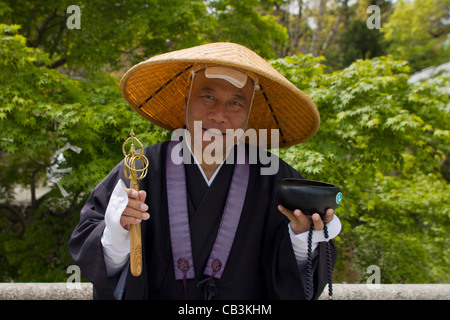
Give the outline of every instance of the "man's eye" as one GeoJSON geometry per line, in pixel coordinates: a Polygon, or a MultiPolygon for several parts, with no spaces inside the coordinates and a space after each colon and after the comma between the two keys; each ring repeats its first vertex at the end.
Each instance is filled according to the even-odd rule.
{"type": "Polygon", "coordinates": [[[233,101],[230,103],[234,106],[244,107],[243,106],[243,104],[241,102],[237,101],[233,101]]]}
{"type": "Polygon", "coordinates": [[[215,99],[213,96],[209,95],[204,95],[200,97],[206,101],[212,102],[216,100],[215,99]]]}

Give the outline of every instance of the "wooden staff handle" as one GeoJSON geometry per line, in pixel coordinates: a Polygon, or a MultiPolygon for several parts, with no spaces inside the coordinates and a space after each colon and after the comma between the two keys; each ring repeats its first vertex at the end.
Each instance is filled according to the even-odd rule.
{"type": "MultiPolygon", "coordinates": [[[[142,251],[141,228],[141,224],[131,224],[130,227],[130,267],[132,275],[136,277],[140,275],[142,271],[142,251]]],[[[139,192],[139,185],[137,184],[130,183],[130,188],[135,190],[139,192]]],[[[139,194],[136,199],[139,200],[139,194]]]]}

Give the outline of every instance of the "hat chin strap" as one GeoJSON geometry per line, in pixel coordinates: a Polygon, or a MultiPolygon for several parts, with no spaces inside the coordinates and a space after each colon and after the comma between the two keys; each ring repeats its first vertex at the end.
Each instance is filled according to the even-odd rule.
{"type": "Polygon", "coordinates": [[[246,122],[244,127],[245,129],[246,131],[248,127],[249,119],[250,117],[253,104],[253,100],[254,100],[255,93],[259,88],[259,86],[255,85],[254,88],[252,95],[252,96],[251,100],[248,114],[246,122]]]}
{"type": "Polygon", "coordinates": [[[188,110],[190,103],[191,94],[193,85],[194,79],[196,75],[196,72],[193,70],[191,70],[190,85],[189,89],[188,98],[186,102],[185,120],[186,124],[185,122],[186,127],[189,122],[188,115],[188,110]]]}

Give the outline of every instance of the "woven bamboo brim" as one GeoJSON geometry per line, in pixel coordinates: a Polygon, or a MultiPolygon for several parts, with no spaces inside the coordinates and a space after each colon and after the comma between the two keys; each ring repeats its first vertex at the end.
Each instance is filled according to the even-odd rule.
{"type": "MultiPolygon", "coordinates": [[[[186,88],[189,86],[190,72],[195,63],[204,63],[210,65],[219,65],[252,72],[258,75],[260,90],[256,91],[249,121],[249,128],[260,129],[266,129],[270,138],[270,129],[279,129],[279,147],[287,147],[304,142],[311,138],[319,128],[320,120],[318,111],[312,100],[277,71],[266,61],[254,52],[240,45],[232,43],[212,43],[196,47],[170,52],[153,57],[132,67],[122,78],[120,86],[122,94],[129,105],[139,114],[156,125],[171,131],[184,126],[184,115],[182,111],[185,101],[186,88]]],[[[270,140],[266,143],[268,148],[276,145],[270,140]]]]}

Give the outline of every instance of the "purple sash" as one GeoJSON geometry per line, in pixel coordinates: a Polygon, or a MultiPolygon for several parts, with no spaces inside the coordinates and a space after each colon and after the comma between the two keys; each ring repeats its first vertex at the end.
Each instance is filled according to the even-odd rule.
{"type": "MultiPolygon", "coordinates": [[[[188,213],[186,182],[185,171],[183,163],[177,165],[171,159],[172,151],[176,145],[183,142],[171,141],[168,147],[166,162],[166,179],[170,230],[175,276],[176,280],[182,280],[195,278],[194,266],[191,243],[188,213]]],[[[232,179],[217,236],[213,245],[204,273],[206,275],[220,279],[225,267],[234,239],[245,199],[249,177],[249,171],[248,156],[244,148],[238,147],[237,155],[238,161],[236,162],[232,179]]]]}

